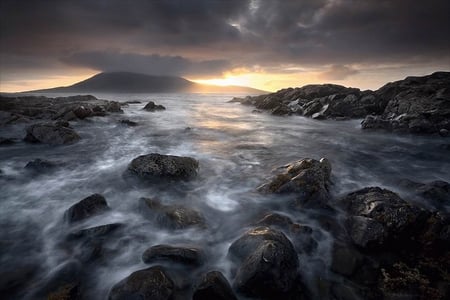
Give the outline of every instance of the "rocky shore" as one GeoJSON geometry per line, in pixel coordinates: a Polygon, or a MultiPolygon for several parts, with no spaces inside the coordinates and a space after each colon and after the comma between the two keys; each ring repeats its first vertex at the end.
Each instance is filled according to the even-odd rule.
{"type": "Polygon", "coordinates": [[[421,77],[408,77],[403,80],[389,83],[375,91],[368,90],[364,91],[354,88],[348,88],[343,86],[330,84],[316,85],[309,85],[299,88],[293,88],[283,89],[271,94],[256,96],[248,96],[244,98],[234,98],[229,102],[238,102],[242,104],[255,106],[257,110],[269,111],[272,115],[299,115],[319,119],[332,119],[336,120],[357,119],[363,119],[361,129],[380,129],[393,132],[420,134],[439,134],[446,137],[449,133],[450,127],[450,72],[437,72],[430,75],[421,77]]]}
{"type": "MultiPolygon", "coordinates": [[[[221,253],[210,243],[202,245],[173,242],[164,245],[155,240],[142,249],[129,249],[132,239],[146,240],[138,226],[150,231],[161,230],[164,235],[186,234],[206,234],[216,223],[188,202],[178,203],[165,198],[165,193],[122,199],[132,203],[132,213],[143,218],[143,223],[133,227],[125,222],[105,222],[92,226],[92,220],[118,213],[124,207],[111,205],[104,195],[96,193],[76,198],[60,217],[54,229],[58,234],[54,247],[66,260],[44,277],[37,265],[24,263],[13,270],[0,270],[0,298],[85,300],[93,281],[92,272],[114,261],[127,249],[140,259],[140,269],[126,274],[101,296],[110,300],[125,299],[219,299],[224,300],[247,299],[405,299],[448,299],[450,295],[450,215],[447,210],[450,200],[450,184],[444,181],[422,182],[403,180],[397,184],[408,191],[411,199],[403,198],[398,194],[381,186],[369,186],[341,195],[333,194],[333,165],[327,158],[317,159],[299,157],[297,161],[278,167],[253,189],[252,197],[258,200],[271,196],[277,202],[277,210],[267,204],[262,213],[249,214],[251,221],[221,253]],[[309,224],[297,221],[306,213],[330,236],[329,262],[317,262],[326,276],[305,277],[306,260],[310,260],[323,242],[309,224]],[[220,257],[231,265],[229,275],[209,263],[210,257],[220,257]],[[418,205],[417,198],[428,205],[418,205]],[[299,216],[295,221],[287,214],[299,216]]],[[[450,73],[436,73],[426,77],[412,78],[389,84],[375,92],[352,89],[334,85],[309,86],[284,90],[269,95],[233,100],[281,115],[297,114],[320,119],[364,118],[363,127],[414,133],[438,133],[449,129],[450,73]]],[[[62,98],[30,97],[0,98],[0,126],[8,126],[23,122],[27,124],[23,139],[27,142],[57,145],[77,143],[81,138],[69,122],[121,112],[126,104],[98,99],[92,96],[75,96],[62,98]]],[[[124,177],[149,187],[161,184],[168,188],[198,181],[202,158],[148,152],[136,157],[121,171],[124,177]]],[[[28,163],[24,168],[34,176],[58,171],[65,163],[36,159],[28,163]]],[[[153,113],[163,113],[164,107],[151,102],[143,108],[153,113]]],[[[122,124],[134,127],[137,123],[121,119],[122,124]]],[[[4,138],[5,146],[16,141],[4,138]]]]}

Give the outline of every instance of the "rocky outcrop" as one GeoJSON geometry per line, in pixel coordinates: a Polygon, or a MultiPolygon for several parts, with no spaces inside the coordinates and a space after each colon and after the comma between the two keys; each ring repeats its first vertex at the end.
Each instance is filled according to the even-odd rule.
{"type": "Polygon", "coordinates": [[[329,197],[329,190],[331,171],[331,164],[327,159],[323,158],[319,161],[307,158],[289,164],[281,168],[285,171],[278,174],[268,182],[258,187],[258,191],[265,193],[293,193],[297,196],[296,205],[307,208],[316,207],[326,207],[329,197]]]}
{"type": "Polygon", "coordinates": [[[132,160],[128,167],[128,172],[146,180],[165,179],[177,180],[184,179],[191,179],[197,175],[199,165],[198,161],[189,157],[185,157],[168,155],[164,155],[153,153],[152,154],[142,155],[132,160]]]}
{"type": "Polygon", "coordinates": [[[295,288],[296,282],[299,276],[297,270],[299,265],[297,255],[293,246],[289,240],[282,232],[266,227],[257,227],[246,232],[229,247],[229,254],[232,259],[237,262],[238,266],[234,281],[235,288],[241,293],[247,296],[267,299],[268,298],[272,299],[289,295],[295,288]]]}
{"type": "Polygon", "coordinates": [[[154,266],[147,269],[136,271],[115,285],[110,291],[108,299],[111,300],[126,300],[130,299],[153,300],[166,300],[173,299],[175,287],[174,281],[173,281],[162,266],[154,266]]]}
{"type": "Polygon", "coordinates": [[[158,105],[154,103],[156,102],[150,101],[145,105],[145,107],[143,109],[150,112],[160,111],[161,110],[165,110],[166,108],[162,105],[158,105]]]}
{"type": "Polygon", "coordinates": [[[141,212],[152,220],[155,220],[157,225],[162,228],[171,229],[173,230],[191,228],[191,227],[204,228],[206,227],[206,223],[202,214],[197,210],[180,205],[165,205],[157,200],[149,198],[140,198],[140,206],[141,212]]]}
{"type": "Polygon", "coordinates": [[[50,98],[41,96],[0,97],[0,126],[12,124],[20,122],[28,122],[31,120],[63,120],[68,121],[78,119],[83,119],[96,116],[104,116],[110,113],[119,113],[123,112],[121,108],[122,104],[114,101],[101,100],[91,95],[79,95],[75,96],[50,98]]]}
{"type": "Polygon", "coordinates": [[[85,219],[105,212],[109,210],[109,207],[105,199],[102,195],[98,194],[94,194],[86,198],[71,206],[65,213],[64,217],[68,223],[72,223],[84,220],[85,219]]]}
{"type": "Polygon", "coordinates": [[[195,285],[192,300],[208,300],[212,299],[219,300],[237,300],[237,299],[229,283],[222,273],[215,271],[211,271],[201,276],[199,282],[195,285]]]}
{"type": "Polygon", "coordinates": [[[170,261],[180,263],[184,265],[196,267],[202,265],[205,261],[206,256],[204,252],[200,249],[196,247],[189,247],[165,245],[157,245],[149,248],[143,253],[142,257],[143,263],[152,263],[158,261],[170,261]]]}
{"type": "Polygon", "coordinates": [[[76,142],[80,140],[81,138],[74,130],[68,127],[63,126],[49,123],[40,123],[29,126],[26,130],[27,134],[24,139],[25,141],[33,143],[42,143],[46,144],[55,145],[71,144],[76,142]]]}
{"type": "Polygon", "coordinates": [[[239,102],[246,105],[252,105],[261,110],[266,110],[275,115],[288,115],[295,114],[318,119],[334,119],[339,120],[355,118],[364,118],[361,125],[363,129],[383,129],[388,131],[424,134],[434,134],[438,133],[443,136],[448,136],[450,129],[450,72],[437,72],[430,75],[421,77],[407,77],[406,79],[390,83],[375,91],[367,91],[330,84],[316,85],[309,85],[299,88],[282,89],[274,93],[259,96],[240,98],[234,98],[229,102],[239,102]]]}

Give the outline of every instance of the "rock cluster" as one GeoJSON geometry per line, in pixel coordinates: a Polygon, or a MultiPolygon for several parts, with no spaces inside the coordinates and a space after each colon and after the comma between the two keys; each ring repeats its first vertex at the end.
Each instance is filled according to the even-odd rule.
{"type": "Polygon", "coordinates": [[[239,102],[246,105],[253,105],[259,110],[267,110],[276,115],[288,115],[295,114],[318,119],[334,119],[338,120],[356,118],[363,118],[362,129],[380,129],[391,131],[407,133],[448,135],[450,128],[450,72],[437,72],[430,75],[421,77],[408,77],[403,80],[389,83],[375,91],[362,91],[358,89],[329,84],[317,85],[309,85],[299,88],[282,89],[274,93],[258,96],[232,99],[231,102],[239,102]]]}

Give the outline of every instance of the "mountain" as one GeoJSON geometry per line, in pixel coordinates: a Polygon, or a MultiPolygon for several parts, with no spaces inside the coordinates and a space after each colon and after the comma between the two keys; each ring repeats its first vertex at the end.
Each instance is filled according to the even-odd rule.
{"type": "Polygon", "coordinates": [[[235,93],[245,93],[258,94],[265,93],[263,91],[247,87],[235,86],[218,86],[199,84],[180,77],[166,76],[156,76],[136,73],[124,72],[103,72],[95,75],[85,80],[69,86],[30,91],[27,92],[50,93],[88,93],[92,92],[113,93],[169,93],[192,92],[235,93]]]}

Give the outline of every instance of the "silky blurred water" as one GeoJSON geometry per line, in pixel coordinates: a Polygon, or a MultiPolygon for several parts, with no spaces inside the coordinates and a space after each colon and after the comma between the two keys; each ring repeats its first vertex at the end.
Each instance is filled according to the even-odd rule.
{"type": "MultiPolygon", "coordinates": [[[[395,182],[404,178],[422,182],[437,180],[450,181],[450,154],[440,145],[450,143],[450,138],[399,135],[360,130],[360,120],[342,121],[319,121],[297,116],[279,117],[263,113],[252,113],[254,108],[226,102],[235,95],[193,94],[121,95],[95,95],[99,98],[120,101],[140,100],[142,104],[130,104],[124,108],[124,114],[113,114],[70,123],[82,138],[77,144],[61,146],[33,145],[22,142],[6,147],[0,147],[0,181],[1,269],[7,270],[28,264],[36,265],[42,278],[62,263],[71,259],[72,254],[61,251],[58,245],[68,231],[61,228],[64,211],[78,201],[94,193],[103,194],[113,211],[80,224],[80,228],[116,222],[126,223],[124,234],[108,245],[117,250],[107,263],[94,267],[90,275],[95,279],[89,287],[88,296],[94,299],[105,299],[111,286],[134,271],[145,267],[140,258],[145,249],[156,244],[195,244],[203,247],[208,254],[207,270],[217,269],[230,277],[230,265],[226,257],[228,246],[244,232],[260,213],[274,209],[290,216],[295,221],[312,227],[320,248],[309,257],[300,257],[304,273],[314,274],[315,263],[329,264],[332,236],[318,225],[311,211],[292,211],[283,205],[284,198],[259,195],[254,189],[272,175],[272,170],[289,162],[308,157],[318,159],[326,156],[332,164],[333,183],[332,192],[335,197],[366,186],[384,186],[404,195],[406,191],[399,189],[395,182]],[[150,184],[138,184],[123,177],[128,164],[135,157],[153,152],[194,157],[200,161],[199,177],[188,184],[173,184],[164,187],[150,184]],[[139,197],[156,197],[166,204],[175,203],[198,209],[204,214],[208,225],[206,230],[169,231],[155,228],[141,215],[137,205],[139,197]],[[23,169],[26,163],[37,158],[62,162],[65,166],[49,174],[31,175],[23,169]],[[165,106],[167,110],[153,113],[141,109],[150,100],[165,106]],[[118,122],[122,119],[127,119],[140,123],[135,127],[128,127],[118,122]]],[[[25,124],[0,128],[0,136],[22,138],[25,134],[25,124]]]]}

